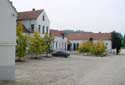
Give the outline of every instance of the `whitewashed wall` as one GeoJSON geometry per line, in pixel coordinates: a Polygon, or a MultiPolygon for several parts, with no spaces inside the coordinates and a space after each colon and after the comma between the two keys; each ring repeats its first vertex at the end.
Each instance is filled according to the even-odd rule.
{"type": "MultiPolygon", "coordinates": [[[[50,22],[48,17],[45,11],[43,11],[37,19],[36,23],[37,21],[36,25],[37,27],[37,29],[40,24],[41,28],[41,33],[40,31],[41,35],[42,37],[44,34],[42,34],[43,28],[44,25],[45,29],[45,34],[47,32],[47,26],[48,28],[48,33],[49,35],[50,22]],[[44,22],[43,20],[43,15],[45,18],[44,22]]],[[[38,32],[38,28],[37,30],[38,32]]]]}
{"type": "Polygon", "coordinates": [[[47,31],[47,26],[48,28],[48,33],[49,35],[50,22],[48,17],[45,11],[43,11],[38,17],[35,21],[35,19],[33,20],[24,20],[22,21],[24,25],[27,29],[31,31],[31,24],[34,24],[34,31],[38,31],[39,26],[40,24],[41,29],[40,34],[43,38],[44,35],[47,31]],[[44,27],[45,32],[43,35],[43,25],[45,28],[44,27]],[[45,18],[44,22],[43,20],[43,15],[45,18]]]}
{"type": "Polygon", "coordinates": [[[54,39],[54,43],[52,45],[53,50],[57,51],[60,50],[66,51],[67,49],[67,38],[64,38],[64,39],[61,37],[56,36],[54,39]]]}
{"type": "MultiPolygon", "coordinates": [[[[107,47],[107,51],[110,52],[111,52],[112,48],[112,44],[111,40],[105,40],[103,41],[106,47],[107,47]]],[[[70,40],[71,46],[72,47],[69,49],[73,50],[74,46],[74,42],[75,44],[79,43],[80,44],[89,40],[70,40]]],[[[99,41],[97,40],[92,41],[95,43],[99,41]]]]}
{"type": "Polygon", "coordinates": [[[14,80],[15,78],[15,53],[16,37],[16,20],[17,14],[15,10],[13,8],[8,0],[0,0],[0,31],[1,29],[0,34],[0,80],[14,80]]]}
{"type": "Polygon", "coordinates": [[[82,41],[84,40],[69,40],[69,41],[71,45],[70,50],[73,50],[74,48],[74,42],[75,44],[80,43],[78,44],[88,41],[86,40],[82,41]]]}
{"type": "Polygon", "coordinates": [[[37,24],[36,20],[23,20],[22,22],[27,29],[31,31],[31,24],[34,24],[34,30],[37,31],[37,24]]]}

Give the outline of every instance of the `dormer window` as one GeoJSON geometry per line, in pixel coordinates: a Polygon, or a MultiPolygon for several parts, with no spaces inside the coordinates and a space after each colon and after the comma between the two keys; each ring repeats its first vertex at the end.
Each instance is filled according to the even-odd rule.
{"type": "Polygon", "coordinates": [[[45,21],[45,16],[43,14],[43,21],[45,21]]]}

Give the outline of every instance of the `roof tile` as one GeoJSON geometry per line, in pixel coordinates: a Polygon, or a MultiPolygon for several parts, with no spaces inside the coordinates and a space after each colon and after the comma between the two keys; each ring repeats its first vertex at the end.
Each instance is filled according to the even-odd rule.
{"type": "Polygon", "coordinates": [[[44,10],[43,9],[41,10],[37,10],[31,11],[19,12],[18,14],[18,18],[19,22],[21,20],[28,20],[37,19],[38,17],[44,10]]]}
{"type": "Polygon", "coordinates": [[[75,33],[67,35],[67,38],[70,40],[87,40],[91,38],[93,38],[95,40],[111,40],[111,33],[80,33],[74,34],[75,33]]]}
{"type": "Polygon", "coordinates": [[[61,36],[65,33],[61,32],[63,31],[53,30],[51,28],[50,33],[51,34],[54,36],[61,36]]]}

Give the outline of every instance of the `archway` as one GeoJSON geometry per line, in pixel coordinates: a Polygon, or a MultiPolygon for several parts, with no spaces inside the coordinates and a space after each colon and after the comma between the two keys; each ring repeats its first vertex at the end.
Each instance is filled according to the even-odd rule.
{"type": "Polygon", "coordinates": [[[77,47],[75,42],[73,45],[73,50],[75,51],[77,47]]]}
{"type": "Polygon", "coordinates": [[[79,43],[77,43],[77,47],[76,49],[77,51],[79,47],[79,43]]]}
{"type": "Polygon", "coordinates": [[[70,51],[71,49],[71,43],[69,43],[67,47],[67,50],[70,51]]]}

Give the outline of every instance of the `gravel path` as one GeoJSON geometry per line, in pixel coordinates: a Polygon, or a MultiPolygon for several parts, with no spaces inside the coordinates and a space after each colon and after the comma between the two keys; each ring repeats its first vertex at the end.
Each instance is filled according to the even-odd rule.
{"type": "Polygon", "coordinates": [[[16,66],[16,81],[12,82],[6,81],[2,81],[1,80],[0,85],[125,85],[125,55],[114,56],[104,57],[103,58],[99,57],[95,57],[81,56],[72,55],[68,58],[58,58],[54,57],[50,58],[44,58],[40,60],[28,60],[27,62],[23,63],[17,63],[16,66]]]}
{"type": "Polygon", "coordinates": [[[119,56],[114,56],[114,58],[105,64],[103,64],[103,66],[94,71],[93,71],[87,75],[83,78],[84,80],[85,81],[80,81],[80,84],[78,85],[125,85],[125,55],[121,55],[119,56]]]}

